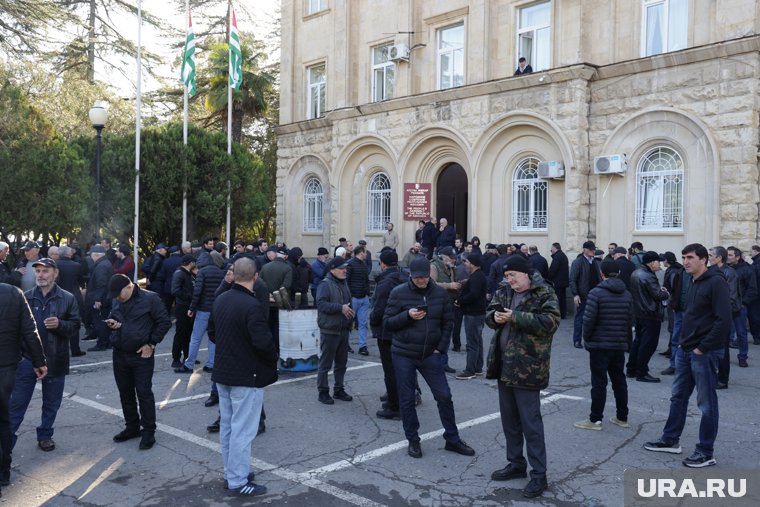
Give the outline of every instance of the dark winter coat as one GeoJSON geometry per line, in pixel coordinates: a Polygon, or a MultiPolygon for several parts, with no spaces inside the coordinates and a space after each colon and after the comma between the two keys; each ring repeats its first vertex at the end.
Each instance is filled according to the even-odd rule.
{"type": "Polygon", "coordinates": [[[642,319],[662,321],[664,317],[664,308],[662,304],[669,296],[667,292],[662,291],[656,275],[645,265],[640,266],[642,267],[637,268],[631,276],[630,285],[630,291],[633,297],[633,303],[634,317],[637,319],[642,319]]]}
{"type": "Polygon", "coordinates": [[[422,237],[421,246],[427,250],[428,255],[432,255],[436,245],[436,241],[439,233],[437,227],[432,222],[428,221],[425,225],[422,231],[422,237]]]}
{"type": "Polygon", "coordinates": [[[385,328],[393,333],[391,353],[422,361],[436,351],[443,353],[447,352],[449,338],[453,329],[453,309],[447,292],[430,279],[426,288],[420,290],[411,280],[394,288],[390,294],[384,315],[385,328]],[[414,320],[409,316],[408,311],[413,308],[417,308],[426,304],[428,308],[426,317],[420,320],[414,320]]]}
{"type": "Polygon", "coordinates": [[[24,294],[34,315],[38,332],[47,358],[48,374],[51,378],[69,374],[69,358],[70,340],[74,337],[78,337],[81,321],[78,306],[73,294],[56,285],[49,293],[47,298],[43,297],[41,290],[37,288],[28,291],[24,294]],[[49,317],[58,317],[60,326],[56,329],[47,329],[44,324],[44,320],[49,317]]]}
{"type": "Polygon", "coordinates": [[[178,254],[171,254],[163,262],[160,277],[163,281],[163,285],[160,294],[163,295],[171,295],[172,293],[173,275],[178,268],[182,265],[182,255],[178,254]]]}
{"type": "Polygon", "coordinates": [[[197,265],[200,268],[195,278],[193,294],[189,310],[193,312],[199,311],[210,312],[213,306],[214,300],[214,295],[216,290],[224,279],[225,271],[217,267],[210,255],[200,255],[197,265]]]}
{"type": "Polygon", "coordinates": [[[628,289],[630,290],[630,280],[631,276],[636,269],[636,266],[629,260],[623,256],[615,260],[615,262],[618,266],[620,270],[619,279],[623,281],[628,289]]]}
{"type": "Polygon", "coordinates": [[[436,247],[439,248],[449,247],[453,247],[455,242],[456,236],[455,228],[451,225],[447,225],[444,230],[440,232],[436,240],[436,247]]]}
{"type": "Polygon", "coordinates": [[[84,318],[84,314],[86,310],[80,288],[84,286],[85,280],[83,270],[81,264],[69,258],[62,258],[57,261],[59,273],[57,283],[61,288],[73,294],[77,302],[80,317],[84,318]]]}
{"type": "Polygon", "coordinates": [[[361,298],[369,296],[370,292],[369,275],[369,270],[365,262],[353,256],[348,262],[346,281],[352,298],[361,298]]]}
{"type": "Polygon", "coordinates": [[[594,286],[591,281],[591,269],[597,270],[597,279],[601,282],[601,272],[600,263],[597,259],[593,258],[591,262],[583,255],[579,255],[573,262],[570,269],[569,282],[570,289],[573,296],[579,296],[585,300],[590,291],[594,286]]]}
{"type": "Polygon", "coordinates": [[[110,308],[112,302],[108,298],[108,286],[113,273],[112,269],[112,265],[104,255],[96,261],[90,273],[90,276],[87,285],[87,291],[85,297],[85,305],[87,309],[91,308],[95,302],[100,302],[104,308],[110,308]]]}
{"type": "Polygon", "coordinates": [[[270,293],[278,290],[282,287],[290,291],[293,284],[293,273],[292,264],[281,258],[277,258],[263,265],[260,272],[260,277],[266,284],[270,293]]]}
{"type": "Polygon", "coordinates": [[[311,263],[312,272],[311,289],[317,289],[319,285],[323,279],[326,273],[326,264],[319,260],[320,259],[316,259],[311,263]]]}
{"type": "Polygon", "coordinates": [[[108,317],[122,323],[120,328],[111,332],[110,338],[114,349],[128,353],[135,353],[143,346],[147,344],[154,346],[162,341],[165,335],[171,327],[171,321],[163,303],[156,293],[141,289],[136,284],[131,298],[122,304],[118,299],[113,299],[113,307],[108,317]]]}
{"type": "Polygon", "coordinates": [[[630,293],[623,282],[617,278],[612,277],[604,280],[589,292],[583,317],[583,339],[586,350],[615,350],[628,351],[629,344],[632,339],[633,311],[633,301],[630,293]]]}
{"type": "Polygon", "coordinates": [[[505,254],[501,254],[491,263],[488,274],[488,293],[493,294],[499,287],[504,278],[503,267],[509,255],[505,254]]]}
{"type": "Polygon", "coordinates": [[[485,324],[496,330],[492,339],[486,362],[486,378],[499,380],[509,387],[537,390],[547,387],[549,380],[551,346],[554,334],[561,319],[558,300],[553,289],[535,274],[531,278],[531,286],[512,313],[512,321],[505,324],[497,324],[494,319],[495,305],[500,305],[507,309],[511,307],[514,292],[508,284],[504,284],[495,292],[492,302],[487,311],[485,324]],[[501,334],[508,333],[506,349],[500,350],[501,334]]]}
{"type": "Polygon", "coordinates": [[[741,293],[742,305],[747,306],[757,301],[759,297],[757,281],[752,267],[741,258],[734,266],[732,266],[736,273],[738,279],[738,283],[741,293]]]}
{"type": "Polygon", "coordinates": [[[390,294],[393,289],[409,280],[408,273],[402,273],[398,267],[390,267],[380,273],[376,278],[376,287],[372,299],[372,307],[369,317],[369,322],[374,336],[380,340],[391,341],[392,337],[392,333],[384,328],[383,323],[383,318],[390,294]]]}
{"type": "Polygon", "coordinates": [[[487,281],[486,276],[481,269],[478,269],[469,274],[469,277],[463,287],[457,300],[463,315],[485,315],[486,305],[487,281]]]}
{"type": "Polygon", "coordinates": [[[164,256],[157,252],[154,252],[151,257],[150,262],[150,271],[146,274],[151,290],[159,294],[163,289],[164,276],[162,272],[163,264],[165,260],[164,256]]]}
{"type": "Polygon", "coordinates": [[[351,295],[345,280],[336,279],[329,271],[317,289],[316,304],[318,311],[318,326],[321,331],[327,334],[339,334],[350,329],[353,323],[353,319],[348,319],[343,315],[342,310],[343,305],[351,302],[351,295]]]}
{"type": "Polygon", "coordinates": [[[718,269],[709,269],[694,281],[686,297],[686,307],[683,318],[680,346],[685,352],[690,352],[696,348],[703,352],[722,349],[731,327],[732,315],[728,284],[718,269]]]}
{"type": "Polygon", "coordinates": [[[549,269],[547,260],[537,252],[528,256],[528,261],[534,270],[538,271],[545,279],[548,279],[548,275],[549,269]]]}
{"type": "Polygon", "coordinates": [[[562,250],[559,250],[552,254],[551,253],[552,261],[548,270],[548,274],[547,278],[552,284],[554,288],[565,288],[569,287],[569,262],[567,256],[562,250]]]}
{"type": "Polygon", "coordinates": [[[734,269],[726,264],[719,267],[716,265],[710,267],[709,270],[716,270],[722,274],[728,284],[730,304],[733,316],[737,316],[741,310],[742,302],[742,297],[739,285],[738,278],[734,269]]]}
{"type": "Polygon", "coordinates": [[[172,276],[172,284],[170,293],[175,299],[175,305],[189,308],[192,301],[194,290],[194,284],[195,276],[188,270],[181,267],[176,269],[172,276]]]}
{"type": "Polygon", "coordinates": [[[18,287],[0,283],[0,367],[15,366],[22,358],[22,351],[25,358],[29,358],[35,368],[45,366],[46,362],[45,356],[40,338],[36,328],[34,317],[22,291],[18,287]]]}
{"type": "Polygon", "coordinates": [[[7,261],[3,260],[4,261],[0,261],[0,283],[4,283],[16,286],[20,286],[21,274],[13,269],[7,261]]]}
{"type": "Polygon", "coordinates": [[[126,255],[123,259],[117,260],[113,265],[113,274],[123,274],[128,277],[134,282],[135,280],[135,264],[133,259],[131,255],[126,255]]]}
{"type": "Polygon", "coordinates": [[[251,291],[239,284],[234,284],[229,290],[219,295],[214,303],[208,330],[209,336],[214,338],[216,345],[214,370],[212,374],[212,381],[228,386],[237,386],[261,388],[276,382],[278,378],[277,367],[278,358],[275,344],[268,325],[268,311],[251,291]]]}

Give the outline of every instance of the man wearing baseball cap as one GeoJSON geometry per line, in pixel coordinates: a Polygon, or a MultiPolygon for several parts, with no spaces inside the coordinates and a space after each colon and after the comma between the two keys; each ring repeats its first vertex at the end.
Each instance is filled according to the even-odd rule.
{"type": "MultiPolygon", "coordinates": [[[[33,314],[38,332],[47,358],[48,374],[42,381],[42,413],[41,422],[37,429],[38,447],[44,451],[51,451],[55,449],[53,426],[63,397],[65,377],[69,372],[69,343],[72,336],[78,335],[80,326],[80,318],[75,297],[56,284],[58,273],[56,262],[49,258],[42,258],[30,264],[35,274],[36,287],[26,292],[25,296],[33,314]]],[[[34,392],[37,378],[32,362],[25,357],[19,362],[16,372],[16,381],[11,398],[10,411],[11,432],[13,433],[13,446],[16,441],[16,434],[22,422],[34,392]]]]}
{"type": "Polygon", "coordinates": [[[664,309],[662,302],[669,298],[669,293],[665,288],[661,287],[655,273],[660,270],[660,262],[666,259],[653,251],[647,251],[642,257],[642,265],[635,270],[630,279],[630,291],[633,297],[633,306],[635,322],[635,337],[632,344],[627,365],[627,377],[634,377],[640,382],[658,383],[660,379],[650,375],[648,364],[658,345],[661,326],[664,315],[664,309]]]}

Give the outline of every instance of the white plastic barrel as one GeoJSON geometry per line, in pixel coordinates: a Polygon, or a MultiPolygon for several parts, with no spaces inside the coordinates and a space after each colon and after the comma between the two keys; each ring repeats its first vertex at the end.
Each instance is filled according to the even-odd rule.
{"type": "Polygon", "coordinates": [[[318,369],[319,359],[319,331],[317,323],[317,310],[312,308],[292,310],[279,309],[279,330],[280,352],[279,371],[312,371],[318,369]]]}

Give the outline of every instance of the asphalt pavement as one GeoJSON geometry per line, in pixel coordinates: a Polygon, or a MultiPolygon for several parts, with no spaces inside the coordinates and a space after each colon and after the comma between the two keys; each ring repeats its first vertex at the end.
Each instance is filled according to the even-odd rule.
{"type": "MultiPolygon", "coordinates": [[[[266,432],[254,440],[252,452],[256,482],[268,487],[267,495],[240,499],[224,489],[218,435],[206,433],[206,426],[217,418],[217,409],[203,406],[210,388],[210,375],[198,367],[193,375],[175,374],[170,366],[171,331],[157,349],[154,383],[159,423],[154,449],[138,451],[139,439],[117,444],[111,438],[124,427],[118,394],[113,378],[110,352],[93,352],[72,360],[72,371],[66,380],[66,394],[55,425],[56,450],[46,453],[37,448],[35,429],[40,413],[40,393],[35,393],[14,451],[11,485],[2,489],[1,506],[219,506],[256,505],[325,507],[554,505],[559,506],[623,506],[623,474],[625,470],[682,468],[681,460],[692,451],[698,435],[699,413],[693,396],[682,440],[684,454],[676,455],[647,452],[642,443],[659,437],[668,413],[672,377],[663,376],[660,385],[629,381],[630,428],[625,429],[607,422],[614,413],[614,399],[609,388],[603,431],[574,429],[573,422],[586,418],[590,409],[588,352],[572,347],[572,319],[565,319],[554,337],[550,386],[541,394],[547,446],[549,490],[540,498],[526,501],[520,494],[528,479],[499,482],[490,481],[491,472],[505,466],[505,443],[498,412],[496,382],[484,379],[458,380],[448,374],[461,436],[477,453],[471,458],[445,451],[436,405],[422,379],[423,403],[418,409],[423,458],[409,458],[401,422],[375,418],[384,388],[376,343],[369,340],[369,357],[350,354],[345,387],[355,400],[328,406],[318,403],[315,373],[282,373],[279,382],[265,389],[266,432]]],[[[714,456],[722,469],[760,469],[760,419],[757,404],[760,393],[759,363],[752,360],[760,346],[750,345],[749,368],[739,368],[733,349],[730,388],[719,392],[721,420],[714,456]]],[[[656,354],[649,364],[655,376],[668,365],[665,358],[656,354]]],[[[465,366],[465,352],[452,352],[449,363],[458,370],[465,366]]],[[[657,351],[665,349],[665,324],[657,351]]],[[[484,329],[486,351],[492,331],[484,329]]],[[[354,331],[350,337],[356,351],[357,335],[354,331]]]]}

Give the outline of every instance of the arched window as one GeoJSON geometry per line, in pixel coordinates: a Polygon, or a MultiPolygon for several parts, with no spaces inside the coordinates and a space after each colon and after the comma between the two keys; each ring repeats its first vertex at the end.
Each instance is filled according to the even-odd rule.
{"type": "Polygon", "coordinates": [[[636,230],[679,230],[683,228],[683,207],[684,169],[682,157],[672,148],[665,146],[658,146],[648,151],[641,159],[637,167],[636,208],[636,230]]]}
{"type": "Polygon", "coordinates": [[[512,231],[547,231],[547,192],[548,186],[547,181],[538,178],[538,168],[539,160],[535,158],[526,158],[519,162],[515,170],[512,183],[513,204],[512,209],[512,231]]]}
{"type": "Polygon", "coordinates": [[[387,175],[383,173],[376,173],[371,179],[368,187],[367,196],[367,232],[380,232],[385,231],[387,223],[390,221],[391,199],[391,188],[390,181],[387,175]]]}
{"type": "Polygon", "coordinates": [[[304,206],[303,210],[304,232],[322,232],[323,228],[323,200],[324,196],[322,184],[317,178],[311,178],[305,183],[304,196],[304,206]]]}

